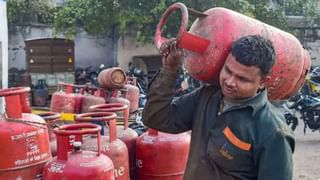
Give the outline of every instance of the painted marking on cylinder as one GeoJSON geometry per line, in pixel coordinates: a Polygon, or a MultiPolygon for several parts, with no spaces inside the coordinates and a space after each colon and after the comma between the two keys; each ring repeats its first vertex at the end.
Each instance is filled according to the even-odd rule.
{"type": "Polygon", "coordinates": [[[125,172],[125,168],[122,166],[118,167],[120,168],[114,169],[114,173],[115,177],[123,176],[125,172]]]}
{"type": "Polygon", "coordinates": [[[164,142],[170,141],[174,142],[179,140],[179,137],[175,136],[170,136],[166,137],[161,137],[160,136],[159,141],[164,142]]]}
{"type": "Polygon", "coordinates": [[[79,166],[86,167],[95,167],[105,165],[105,164],[106,163],[101,160],[95,160],[97,161],[84,162],[80,163],[79,166]]]}
{"type": "Polygon", "coordinates": [[[154,142],[153,143],[154,139],[154,138],[149,136],[145,136],[144,138],[143,136],[142,142],[149,144],[153,144],[154,142]]]}
{"type": "Polygon", "coordinates": [[[61,164],[59,163],[53,162],[49,168],[48,169],[49,172],[56,173],[63,173],[64,167],[65,169],[65,164],[61,164]]]}
{"type": "MultiPolygon", "coordinates": [[[[96,146],[90,146],[84,145],[83,148],[90,151],[94,151],[97,152],[98,151],[98,147],[96,146]]],[[[110,151],[110,149],[109,144],[103,144],[101,149],[102,151],[103,152],[110,151]]]]}
{"type": "Polygon", "coordinates": [[[31,131],[26,133],[24,132],[20,134],[12,135],[11,138],[12,141],[15,141],[23,139],[30,137],[31,137],[35,136],[39,134],[43,134],[45,132],[44,129],[39,129],[35,131],[31,131]]]}
{"type": "Polygon", "coordinates": [[[136,161],[136,165],[138,168],[142,168],[143,166],[143,161],[138,159],[136,161]]]}
{"type": "Polygon", "coordinates": [[[82,154],[82,158],[93,158],[97,156],[93,154],[82,154]]]}
{"type": "Polygon", "coordinates": [[[37,161],[42,160],[48,158],[48,156],[49,156],[47,152],[44,153],[40,155],[32,155],[30,158],[30,156],[24,159],[21,159],[15,160],[14,164],[17,166],[26,164],[30,163],[34,161],[37,161]]]}

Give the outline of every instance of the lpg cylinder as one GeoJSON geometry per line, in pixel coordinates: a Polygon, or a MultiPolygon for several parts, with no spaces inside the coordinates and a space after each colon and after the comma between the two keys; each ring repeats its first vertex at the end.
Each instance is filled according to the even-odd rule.
{"type": "Polygon", "coordinates": [[[114,91],[113,92],[111,96],[107,96],[106,99],[106,103],[118,103],[127,104],[129,108],[130,106],[130,102],[128,98],[127,99],[127,94],[128,90],[127,89],[123,89],[114,91]]]}
{"type": "MultiPolygon", "coordinates": [[[[174,134],[170,134],[159,132],[154,129],[150,129],[140,136],[137,140],[136,148],[137,170],[137,179],[142,180],[182,180],[183,178],[189,150],[190,139],[190,135],[188,133],[174,134]]],[[[201,177],[198,178],[201,179],[201,177]]]]}
{"type": "Polygon", "coordinates": [[[139,101],[140,93],[139,89],[136,84],[137,84],[136,81],[137,81],[136,77],[127,77],[127,82],[125,86],[124,86],[127,91],[127,98],[130,102],[130,113],[133,113],[137,111],[139,107],[139,101]]]}
{"type": "Polygon", "coordinates": [[[113,67],[111,68],[105,69],[99,73],[98,77],[97,77],[99,85],[103,88],[106,89],[119,89],[123,88],[125,84],[126,76],[125,72],[122,68],[118,67],[113,67]]]}
{"type": "Polygon", "coordinates": [[[60,114],[55,112],[43,112],[43,113],[36,114],[41,117],[46,121],[48,128],[49,137],[51,153],[53,157],[56,156],[57,150],[56,136],[53,131],[53,130],[58,124],[60,120],[60,114]]]}
{"type": "MultiPolygon", "coordinates": [[[[76,115],[75,120],[77,122],[108,122],[109,126],[109,136],[102,136],[102,153],[107,155],[113,161],[114,165],[114,172],[115,180],[130,180],[129,173],[129,163],[128,150],[124,142],[117,138],[116,120],[117,114],[110,112],[93,112],[91,113],[85,113],[76,115]]],[[[82,148],[85,150],[97,151],[97,146],[93,141],[92,137],[88,137],[83,140],[83,144],[82,148]]]]}
{"type": "Polygon", "coordinates": [[[305,61],[310,61],[310,58],[304,56],[304,50],[299,41],[293,35],[254,19],[228,9],[218,7],[210,9],[202,13],[200,12],[195,13],[198,17],[192,25],[189,32],[185,31],[188,23],[188,11],[185,5],[181,3],[175,3],[168,8],[162,16],[156,30],[155,39],[155,43],[158,49],[167,38],[161,36],[162,29],[171,13],[180,9],[182,16],[181,26],[177,36],[178,46],[185,49],[185,66],[188,72],[194,77],[199,80],[214,84],[218,84],[219,74],[230,51],[233,42],[243,36],[248,35],[260,35],[268,39],[272,42],[276,52],[276,62],[272,70],[271,76],[271,80],[266,83],[268,91],[268,97],[273,100],[278,99],[284,99],[288,94],[292,94],[292,90],[296,85],[301,76],[304,76],[303,67],[305,61]]]}
{"type": "Polygon", "coordinates": [[[14,87],[16,88],[0,89],[0,96],[5,97],[6,111],[0,118],[0,144],[1,148],[0,159],[0,179],[42,179],[42,171],[45,163],[52,158],[50,150],[48,131],[45,121],[39,116],[28,113],[23,113],[21,101],[21,96],[24,97],[30,91],[30,87],[14,87]]]}
{"type": "Polygon", "coordinates": [[[90,179],[99,180],[114,180],[113,172],[114,168],[113,164],[109,157],[101,153],[101,139],[100,132],[101,128],[97,125],[85,123],[80,124],[64,125],[59,128],[55,128],[54,131],[57,137],[57,157],[54,158],[46,164],[43,170],[43,176],[45,180],[92,180],[90,179]],[[69,153],[70,140],[70,136],[75,136],[81,140],[82,135],[93,134],[96,136],[95,141],[97,149],[97,152],[87,151],[81,150],[81,142],[77,141],[73,142],[73,150],[69,153]]]}
{"type": "Polygon", "coordinates": [[[81,105],[83,97],[83,95],[78,93],[73,93],[73,88],[77,87],[76,86],[71,84],[63,83],[59,83],[58,86],[58,91],[54,93],[53,94],[51,100],[50,111],[55,112],[62,113],[60,112],[69,113],[80,113],[81,111],[81,105]],[[65,92],[62,90],[65,89],[65,92]]]}
{"type": "MultiPolygon", "coordinates": [[[[81,107],[81,113],[85,113],[90,111],[89,110],[90,106],[91,106],[99,104],[104,104],[105,102],[105,98],[103,97],[101,97],[93,95],[94,93],[95,95],[95,91],[94,90],[93,92],[91,88],[91,95],[90,93],[86,93],[86,92],[84,93],[82,102],[81,107]]],[[[101,93],[96,94],[98,95],[101,93]]]]}
{"type": "Polygon", "coordinates": [[[35,87],[33,91],[33,102],[35,106],[45,106],[47,105],[48,93],[48,87],[44,79],[39,79],[38,82],[35,87]]]}
{"type": "Polygon", "coordinates": [[[311,61],[307,60],[310,59],[311,59],[309,52],[306,50],[304,50],[304,56],[305,60],[304,61],[303,70],[300,77],[298,81],[294,87],[290,92],[285,99],[288,98],[289,98],[297,93],[297,91],[301,89],[301,88],[305,82],[308,74],[310,70],[311,65],[311,61]]]}
{"type": "Polygon", "coordinates": [[[132,129],[128,127],[129,121],[128,123],[129,115],[129,110],[128,105],[121,103],[108,103],[110,104],[105,104],[95,105],[90,107],[90,110],[94,112],[113,112],[117,113],[119,112],[123,112],[124,126],[122,127],[118,127],[117,130],[117,134],[118,138],[122,140],[126,145],[128,149],[129,155],[130,175],[131,180],[135,180],[136,178],[136,140],[138,136],[137,132],[132,129]]]}

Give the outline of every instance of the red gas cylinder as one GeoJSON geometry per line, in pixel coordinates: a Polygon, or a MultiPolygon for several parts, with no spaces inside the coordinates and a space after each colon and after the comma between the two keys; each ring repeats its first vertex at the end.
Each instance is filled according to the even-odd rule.
{"type": "Polygon", "coordinates": [[[113,164],[109,157],[106,156],[101,153],[101,139],[100,132],[101,128],[97,125],[85,123],[79,124],[65,125],[58,128],[54,129],[54,132],[57,136],[57,147],[58,145],[57,157],[53,158],[50,162],[48,162],[44,168],[43,173],[44,179],[49,180],[56,180],[60,179],[67,180],[88,180],[92,179],[99,180],[114,180],[113,172],[114,168],[113,164]],[[70,136],[77,136],[81,141],[81,136],[87,134],[92,134],[96,136],[95,141],[97,149],[97,152],[87,151],[81,150],[81,142],[77,141],[73,143],[73,150],[69,153],[70,136]]]}
{"type": "Polygon", "coordinates": [[[130,102],[130,113],[133,113],[138,110],[139,106],[139,99],[140,93],[139,89],[136,84],[136,78],[134,77],[127,77],[127,82],[125,86],[125,89],[127,89],[127,98],[130,102]]]}
{"type": "Polygon", "coordinates": [[[254,19],[230,10],[223,8],[213,8],[208,10],[203,13],[195,13],[198,17],[191,27],[189,32],[185,31],[188,23],[188,11],[184,4],[180,3],[175,3],[168,8],[161,18],[156,30],[155,39],[156,46],[159,48],[163,42],[168,39],[161,36],[162,29],[171,13],[179,9],[181,10],[182,18],[181,26],[177,36],[178,46],[185,49],[185,66],[188,72],[197,79],[214,84],[218,84],[219,74],[222,67],[229,52],[233,42],[243,36],[248,35],[260,35],[272,41],[276,51],[276,63],[272,69],[271,80],[266,83],[268,90],[268,95],[270,99],[285,99],[292,91],[295,87],[301,76],[304,76],[303,66],[305,61],[310,61],[310,58],[305,57],[303,48],[300,43],[293,35],[254,19]]]}
{"type": "Polygon", "coordinates": [[[306,50],[304,50],[304,56],[305,60],[304,61],[303,70],[299,80],[298,81],[295,86],[290,92],[287,96],[286,98],[289,98],[297,93],[298,89],[299,91],[301,87],[302,87],[306,80],[306,76],[307,76],[310,70],[311,65],[311,61],[308,60],[311,59],[309,52],[306,50]]]}
{"type": "Polygon", "coordinates": [[[103,104],[105,103],[105,99],[101,97],[94,96],[90,94],[84,94],[81,107],[82,107],[81,109],[81,113],[84,113],[89,112],[90,105],[91,106],[99,104],[103,104]]]}
{"type": "MultiPolygon", "coordinates": [[[[109,112],[93,112],[91,113],[85,113],[76,115],[75,120],[77,122],[109,122],[109,136],[102,136],[102,153],[107,155],[113,161],[114,165],[114,172],[115,180],[130,180],[129,173],[129,163],[128,150],[124,142],[117,138],[116,119],[117,114],[109,112]]],[[[98,149],[91,136],[83,139],[83,144],[82,148],[85,150],[90,150],[95,151],[98,149]]]]}
{"type": "Polygon", "coordinates": [[[128,105],[129,108],[130,106],[130,102],[128,98],[127,99],[127,94],[128,90],[126,89],[120,89],[122,90],[113,91],[113,93],[109,96],[107,96],[105,100],[106,100],[106,103],[120,103],[128,105]]]}
{"type": "Polygon", "coordinates": [[[49,139],[47,127],[45,121],[40,117],[36,115],[28,113],[23,113],[21,101],[21,97],[28,93],[31,89],[28,87],[15,87],[17,88],[1,89],[0,92],[0,97],[4,96],[6,105],[6,113],[0,117],[0,144],[1,148],[0,159],[0,179],[41,179],[42,175],[42,170],[46,162],[51,159],[51,154],[49,144],[49,139]]]}
{"type": "Polygon", "coordinates": [[[128,127],[129,111],[128,105],[121,103],[111,103],[107,104],[102,104],[89,107],[91,111],[96,112],[113,112],[117,113],[119,112],[123,112],[124,122],[124,126],[122,127],[118,127],[117,130],[117,134],[118,138],[122,140],[126,145],[128,149],[129,155],[130,175],[131,180],[135,180],[136,178],[136,140],[138,136],[137,132],[132,129],[128,127]]]}
{"type": "Polygon", "coordinates": [[[100,86],[105,89],[119,89],[123,88],[125,84],[126,76],[125,72],[122,68],[118,67],[113,67],[104,70],[100,72],[97,78],[100,86]]]}
{"type": "Polygon", "coordinates": [[[30,105],[30,97],[29,99],[30,94],[28,92],[26,93],[20,94],[20,99],[22,111],[24,113],[31,113],[32,111],[32,109],[30,105]]]}
{"type": "MultiPolygon", "coordinates": [[[[140,180],[182,180],[184,173],[189,151],[190,137],[189,133],[174,134],[170,134],[159,132],[153,129],[150,129],[146,132],[139,137],[138,136],[136,147],[137,170],[138,178],[140,180]]],[[[201,179],[201,177],[198,178],[201,179]]]]}
{"type": "Polygon", "coordinates": [[[58,91],[52,94],[50,109],[52,112],[56,112],[61,113],[61,112],[68,113],[80,113],[81,111],[81,107],[83,96],[82,94],[77,93],[73,93],[73,89],[79,86],[63,83],[59,83],[58,86],[58,91]],[[62,90],[64,89],[65,91],[62,90]]]}
{"type": "Polygon", "coordinates": [[[54,128],[56,127],[60,120],[60,114],[55,112],[44,112],[37,114],[37,115],[43,118],[46,122],[47,123],[49,136],[50,146],[52,156],[56,156],[57,150],[56,136],[53,131],[54,128]]]}

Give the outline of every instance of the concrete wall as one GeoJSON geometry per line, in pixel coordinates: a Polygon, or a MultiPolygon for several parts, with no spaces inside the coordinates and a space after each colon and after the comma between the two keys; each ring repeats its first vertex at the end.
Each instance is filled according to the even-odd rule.
{"type": "MultiPolygon", "coordinates": [[[[8,46],[8,34],[7,17],[7,13],[6,2],[2,0],[0,0],[0,41],[2,44],[2,55],[1,53],[2,59],[2,64],[0,68],[2,69],[0,69],[2,72],[2,77],[1,75],[2,81],[1,86],[2,88],[6,88],[8,85],[8,62],[8,50],[7,52],[8,46]]],[[[1,104],[0,106],[2,107],[1,104]]]]}
{"type": "MultiPolygon", "coordinates": [[[[0,77],[1,79],[0,88],[4,88],[8,87],[8,32],[7,19],[7,15],[6,2],[2,0],[0,0],[0,63],[0,77]]],[[[0,113],[2,114],[4,111],[4,107],[3,98],[1,98],[0,101],[0,113]]]]}
{"type": "Polygon", "coordinates": [[[310,21],[298,16],[294,17],[294,16],[289,18],[289,22],[290,26],[294,29],[296,37],[298,38],[304,47],[304,48],[308,50],[311,56],[312,61],[312,65],[317,66],[315,65],[320,65],[320,24],[318,19],[314,19],[314,20],[310,22],[310,21]]]}
{"type": "MultiPolygon", "coordinates": [[[[94,67],[104,63],[106,66],[113,65],[113,53],[112,40],[106,37],[102,38],[94,37],[89,35],[84,32],[80,32],[82,33],[78,33],[75,39],[75,67],[86,67],[90,65],[94,67]]],[[[20,26],[16,26],[10,29],[9,36],[9,68],[15,67],[19,69],[26,69],[26,61],[25,63],[26,56],[24,48],[25,48],[25,40],[31,39],[46,38],[52,38],[52,29],[47,26],[37,25],[24,27],[20,26]]],[[[58,35],[59,38],[65,38],[61,35],[58,35]]]]}
{"type": "Polygon", "coordinates": [[[148,55],[153,55],[158,54],[158,52],[154,44],[147,44],[143,45],[136,43],[136,41],[134,39],[130,38],[123,38],[125,39],[120,39],[118,42],[118,52],[117,57],[119,64],[119,66],[127,70],[128,66],[128,64],[132,59],[133,56],[148,55]]]}

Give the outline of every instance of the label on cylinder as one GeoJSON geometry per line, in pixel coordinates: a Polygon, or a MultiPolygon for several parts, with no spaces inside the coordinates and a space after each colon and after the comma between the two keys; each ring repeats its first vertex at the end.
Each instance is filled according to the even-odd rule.
{"type": "Polygon", "coordinates": [[[50,156],[47,152],[43,152],[40,148],[39,146],[38,137],[40,134],[44,134],[46,132],[45,129],[39,129],[37,130],[28,132],[24,132],[19,134],[13,135],[10,137],[13,142],[26,146],[24,147],[19,147],[25,149],[25,151],[20,151],[24,154],[19,154],[21,159],[15,159],[14,161],[14,165],[17,166],[21,166],[32,163],[35,161],[41,161],[49,158],[50,156]]]}
{"type": "Polygon", "coordinates": [[[48,169],[49,172],[56,173],[63,173],[64,167],[65,169],[65,164],[64,164],[53,162],[48,169]]]}
{"type": "Polygon", "coordinates": [[[148,136],[144,136],[142,140],[142,142],[149,144],[154,144],[154,137],[148,136]]]}
{"type": "MultiPolygon", "coordinates": [[[[83,148],[90,151],[96,151],[94,152],[98,151],[98,147],[95,145],[83,145],[83,148]]],[[[106,152],[111,150],[110,149],[109,144],[102,144],[101,148],[102,152],[106,152]]]]}
{"type": "Polygon", "coordinates": [[[139,159],[136,160],[136,165],[138,168],[142,168],[143,166],[143,161],[139,159]]]}
{"type": "Polygon", "coordinates": [[[114,174],[116,178],[120,176],[123,176],[125,172],[125,168],[122,166],[118,167],[120,168],[114,169],[114,174]]]}

